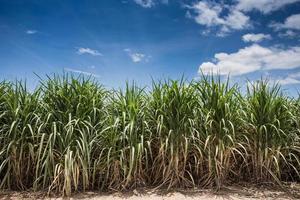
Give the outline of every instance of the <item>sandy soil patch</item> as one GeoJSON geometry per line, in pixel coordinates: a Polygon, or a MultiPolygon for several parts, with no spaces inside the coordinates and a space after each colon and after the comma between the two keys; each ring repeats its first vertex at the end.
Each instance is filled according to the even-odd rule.
{"type": "Polygon", "coordinates": [[[161,190],[141,189],[137,189],[130,192],[103,193],[95,192],[88,192],[78,193],[69,198],[58,197],[53,195],[49,197],[44,193],[41,192],[35,193],[29,191],[23,192],[4,191],[0,192],[0,199],[9,199],[13,200],[20,199],[51,199],[60,200],[65,199],[84,200],[88,199],[97,200],[120,200],[124,199],[129,200],[178,200],[201,200],[214,199],[219,200],[223,199],[234,200],[273,199],[279,200],[292,199],[300,199],[300,184],[291,184],[283,190],[279,188],[269,187],[259,187],[233,186],[224,188],[220,191],[216,191],[207,189],[183,190],[169,191],[161,190]]]}

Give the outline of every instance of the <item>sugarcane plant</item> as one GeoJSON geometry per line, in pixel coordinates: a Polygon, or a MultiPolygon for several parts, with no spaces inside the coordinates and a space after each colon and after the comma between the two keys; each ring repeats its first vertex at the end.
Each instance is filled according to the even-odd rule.
{"type": "Polygon", "coordinates": [[[23,190],[31,189],[59,193],[69,196],[74,192],[89,190],[110,191],[121,191],[134,189],[138,187],[147,187],[173,189],[180,188],[209,187],[219,189],[229,184],[244,181],[255,183],[269,183],[281,185],[285,181],[300,181],[300,100],[286,95],[278,84],[272,84],[264,79],[248,84],[246,92],[242,91],[237,84],[232,83],[231,79],[212,75],[207,76],[203,75],[198,79],[190,81],[183,78],[176,80],[169,79],[154,81],[150,87],[140,87],[133,82],[120,89],[107,89],[94,79],[85,75],[75,76],[71,74],[48,76],[34,89],[28,89],[24,81],[10,82],[6,81],[0,82],[0,189],[23,190]]]}

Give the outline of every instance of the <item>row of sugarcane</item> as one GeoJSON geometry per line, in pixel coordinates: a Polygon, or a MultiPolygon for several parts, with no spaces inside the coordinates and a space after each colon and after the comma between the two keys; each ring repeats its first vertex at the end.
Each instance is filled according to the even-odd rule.
{"type": "Polygon", "coordinates": [[[218,189],[228,184],[244,182],[281,184],[286,181],[299,181],[300,163],[300,111],[300,100],[285,95],[278,84],[272,84],[265,80],[249,83],[246,91],[242,92],[238,85],[214,76],[202,76],[198,81],[176,80],[153,81],[151,87],[142,88],[131,82],[119,90],[108,90],[90,77],[65,75],[47,76],[34,91],[27,90],[25,82],[8,82],[4,81],[0,83],[0,190],[39,190],[59,193],[69,196],[73,192],[90,190],[105,191],[115,190],[120,191],[143,187],[165,188],[169,189],[180,188],[209,187],[218,189]]]}

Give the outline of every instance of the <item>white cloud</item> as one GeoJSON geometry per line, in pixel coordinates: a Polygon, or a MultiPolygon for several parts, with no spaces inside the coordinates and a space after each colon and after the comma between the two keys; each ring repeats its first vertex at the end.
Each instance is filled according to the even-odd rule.
{"type": "Polygon", "coordinates": [[[96,50],[92,50],[94,49],[80,47],[79,49],[78,47],[77,54],[81,55],[84,54],[89,54],[95,56],[102,56],[102,54],[96,50]]]}
{"type": "Polygon", "coordinates": [[[300,30],[300,14],[294,14],[296,15],[292,15],[287,18],[284,23],[274,23],[270,25],[272,27],[276,29],[276,30],[283,29],[291,29],[300,30]]]}
{"type": "Polygon", "coordinates": [[[300,76],[300,72],[296,72],[296,73],[289,74],[285,77],[272,78],[269,80],[273,83],[278,83],[282,85],[289,85],[296,84],[300,84],[300,79],[299,81],[300,76]]]}
{"type": "Polygon", "coordinates": [[[188,10],[187,12],[186,10],[185,17],[189,19],[193,19],[193,17],[190,11],[188,10]]]}
{"type": "Polygon", "coordinates": [[[150,8],[154,6],[155,5],[153,0],[134,0],[135,3],[145,8],[150,8]]]}
{"type": "Polygon", "coordinates": [[[300,84],[300,80],[293,78],[289,76],[284,78],[273,79],[272,82],[279,83],[281,85],[289,85],[296,84],[300,84]]]}
{"type": "Polygon", "coordinates": [[[190,12],[188,16],[192,17],[195,21],[197,23],[208,27],[212,27],[216,26],[220,27],[220,31],[223,33],[231,32],[229,31],[234,30],[239,30],[244,29],[250,26],[250,18],[238,10],[228,6],[219,4],[213,2],[207,1],[200,1],[190,6],[185,6],[194,12],[195,13],[194,17],[190,12]],[[223,13],[227,11],[228,11],[227,15],[223,15],[225,14],[223,13]]]}
{"type": "Polygon", "coordinates": [[[100,78],[100,75],[97,74],[84,71],[71,68],[64,68],[65,71],[76,73],[85,75],[90,76],[97,77],[95,78],[100,78]]]}
{"type": "Polygon", "coordinates": [[[236,6],[237,9],[242,11],[249,12],[247,11],[257,10],[265,14],[278,10],[283,7],[289,4],[296,3],[294,2],[299,2],[300,0],[237,0],[238,2],[236,6]]]}
{"type": "MultiPolygon", "coordinates": [[[[188,10],[186,14],[187,17],[195,20],[196,23],[206,26],[207,28],[218,27],[219,31],[216,35],[222,37],[227,35],[230,31],[237,30],[242,30],[251,27],[251,23],[250,18],[246,13],[254,10],[258,10],[264,14],[267,14],[280,9],[289,4],[295,3],[300,1],[300,0],[233,0],[234,4],[227,4],[223,1],[219,1],[222,3],[217,3],[214,1],[206,0],[202,0],[190,5],[185,6],[188,10]],[[193,10],[193,13],[189,12],[193,10]]],[[[292,21],[295,19],[291,19],[290,23],[293,24],[298,23],[298,21],[292,21]]]]}
{"type": "Polygon", "coordinates": [[[246,28],[250,26],[250,18],[241,12],[237,10],[231,10],[231,11],[227,17],[225,17],[225,25],[233,29],[242,29],[246,28]]]}
{"type": "Polygon", "coordinates": [[[224,21],[222,18],[219,17],[219,16],[222,10],[221,6],[219,4],[215,4],[209,3],[205,1],[201,1],[190,7],[195,11],[196,15],[197,14],[194,19],[199,24],[209,26],[219,25],[225,22],[224,21]]]}
{"type": "Polygon", "coordinates": [[[271,35],[267,34],[264,34],[261,33],[257,34],[246,34],[242,36],[243,41],[246,42],[259,42],[266,39],[270,39],[272,38],[271,35]]]}
{"type": "Polygon", "coordinates": [[[145,57],[145,55],[140,53],[134,53],[130,54],[130,56],[133,62],[141,62],[145,57]]]}
{"type": "Polygon", "coordinates": [[[295,31],[291,30],[286,30],[285,32],[281,33],[279,33],[279,37],[285,38],[283,37],[292,38],[293,38],[297,36],[297,33],[295,31]]]}
{"type": "Polygon", "coordinates": [[[289,74],[289,77],[294,78],[300,78],[300,72],[296,72],[296,73],[289,74]]]}
{"type": "Polygon", "coordinates": [[[214,61],[210,62],[205,62],[200,65],[199,69],[199,73],[203,72],[205,74],[216,73],[214,74],[227,75],[229,74],[234,75],[239,75],[257,71],[260,70],[283,69],[290,69],[300,67],[300,46],[294,47],[290,47],[285,49],[278,47],[263,47],[257,44],[254,44],[250,46],[241,49],[234,53],[219,53],[215,54],[214,61]]]}
{"type": "Polygon", "coordinates": [[[24,33],[32,35],[33,34],[35,34],[39,31],[35,30],[26,30],[26,32],[24,33]]]}
{"type": "Polygon", "coordinates": [[[169,2],[169,0],[134,0],[135,3],[143,7],[144,8],[153,8],[151,7],[155,6],[156,3],[168,4],[169,2]]]}
{"type": "Polygon", "coordinates": [[[134,63],[142,62],[143,61],[148,62],[151,56],[148,56],[142,53],[132,52],[131,49],[124,49],[125,53],[126,51],[128,55],[134,63]]]}

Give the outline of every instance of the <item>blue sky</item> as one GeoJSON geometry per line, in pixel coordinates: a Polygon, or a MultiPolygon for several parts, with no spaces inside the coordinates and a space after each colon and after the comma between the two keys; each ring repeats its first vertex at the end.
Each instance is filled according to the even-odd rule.
{"type": "Polygon", "coordinates": [[[150,85],[151,79],[170,78],[180,78],[183,74],[189,79],[198,78],[200,68],[204,74],[217,73],[226,76],[230,74],[233,80],[242,84],[247,79],[252,81],[258,79],[262,76],[267,77],[272,81],[277,81],[292,94],[296,93],[300,85],[300,0],[225,0],[221,1],[203,0],[84,0],[0,0],[0,80],[26,79],[29,86],[33,88],[39,80],[34,73],[41,75],[56,73],[61,73],[65,71],[76,74],[83,73],[87,75],[91,75],[108,87],[122,87],[126,80],[134,80],[141,85],[150,85]]]}

